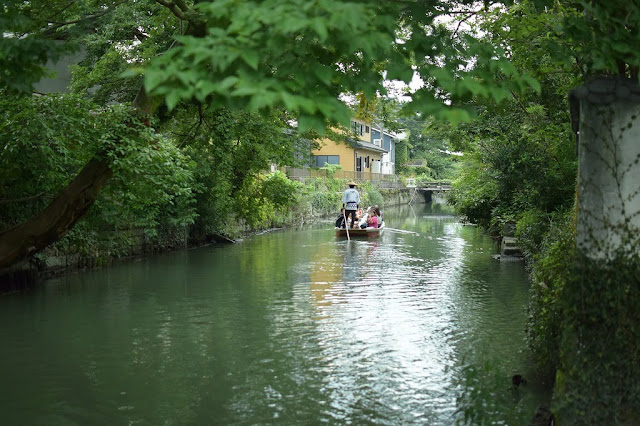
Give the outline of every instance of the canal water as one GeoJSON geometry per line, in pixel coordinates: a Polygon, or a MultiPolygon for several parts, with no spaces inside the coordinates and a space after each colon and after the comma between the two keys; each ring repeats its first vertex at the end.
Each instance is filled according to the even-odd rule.
{"type": "Polygon", "coordinates": [[[345,241],[334,236],[330,222],[298,230],[276,231],[257,235],[233,245],[204,247],[125,263],[50,280],[37,290],[0,297],[0,416],[6,425],[315,424],[509,424],[528,424],[536,407],[548,398],[532,376],[527,384],[516,388],[510,383],[512,374],[530,375],[524,341],[525,307],[528,300],[528,283],[523,264],[494,261],[495,244],[475,227],[458,224],[444,206],[427,204],[385,210],[388,229],[379,239],[345,241]]]}

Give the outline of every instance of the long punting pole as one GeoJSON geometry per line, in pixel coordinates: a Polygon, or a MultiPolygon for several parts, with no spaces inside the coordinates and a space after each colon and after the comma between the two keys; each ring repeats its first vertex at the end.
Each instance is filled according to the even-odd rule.
{"type": "Polygon", "coordinates": [[[348,228],[348,224],[346,218],[345,210],[343,209],[342,211],[344,220],[344,224],[348,240],[349,242],[350,240],[349,232],[348,228]]]}

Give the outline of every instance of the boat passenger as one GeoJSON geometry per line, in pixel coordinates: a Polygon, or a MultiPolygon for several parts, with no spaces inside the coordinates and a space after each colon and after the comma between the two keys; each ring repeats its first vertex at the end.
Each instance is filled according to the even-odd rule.
{"type": "Polygon", "coordinates": [[[374,213],[378,218],[377,223],[378,221],[378,226],[379,228],[382,224],[383,220],[382,213],[379,208],[378,205],[375,205],[373,209],[374,213]]]}
{"type": "Polygon", "coordinates": [[[368,221],[369,215],[368,213],[364,213],[360,220],[359,219],[358,226],[360,228],[366,228],[368,225],[368,221]]]}
{"type": "Polygon", "coordinates": [[[368,227],[378,228],[379,227],[377,215],[373,214],[372,214],[368,217],[367,222],[368,227]]]}
{"type": "Polygon", "coordinates": [[[345,223],[345,212],[344,208],[342,208],[339,215],[336,220],[335,225],[335,227],[339,228],[343,228],[346,226],[345,223]]]}
{"type": "Polygon", "coordinates": [[[368,219],[371,215],[371,207],[370,207],[364,212],[363,213],[361,209],[361,213],[359,217],[358,228],[362,228],[363,229],[370,225],[368,225],[368,219]]]}

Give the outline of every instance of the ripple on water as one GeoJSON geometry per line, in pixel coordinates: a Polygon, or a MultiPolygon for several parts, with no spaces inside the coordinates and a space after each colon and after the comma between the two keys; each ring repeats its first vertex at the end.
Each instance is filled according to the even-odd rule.
{"type": "MultiPolygon", "coordinates": [[[[143,261],[90,274],[104,281],[85,285],[68,277],[65,285],[32,301],[21,301],[12,311],[6,298],[0,314],[11,327],[0,328],[0,336],[7,345],[2,353],[2,374],[19,409],[0,404],[1,411],[13,413],[8,424],[35,423],[59,411],[67,423],[212,423],[265,424],[269,423],[454,424],[467,390],[482,386],[498,396],[494,383],[476,383],[464,375],[486,365],[485,359],[499,360],[498,376],[518,365],[523,322],[522,309],[527,293],[517,265],[498,265],[490,258],[491,242],[448,220],[419,217],[416,222],[407,221],[407,230],[415,230],[419,235],[385,233],[378,241],[342,241],[324,237],[326,230],[272,233],[220,250],[212,247],[143,261]],[[34,409],[29,396],[39,394],[43,403],[34,409]],[[57,401],[64,406],[58,411],[46,401],[57,401]],[[98,418],[83,407],[97,407],[98,418]]],[[[493,411],[509,412],[508,405],[493,411]]]]}

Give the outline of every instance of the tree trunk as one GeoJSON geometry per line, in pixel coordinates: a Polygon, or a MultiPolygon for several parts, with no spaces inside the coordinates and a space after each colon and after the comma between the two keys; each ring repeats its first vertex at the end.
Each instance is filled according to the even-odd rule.
{"type": "MultiPolygon", "coordinates": [[[[52,202],[46,209],[32,219],[0,232],[0,269],[6,268],[23,260],[62,238],[86,213],[95,201],[99,192],[106,184],[113,173],[105,156],[97,155],[91,159],[74,179],[52,202]]],[[[133,103],[133,107],[139,112],[150,117],[162,100],[148,96],[142,85],[133,103]]],[[[206,33],[204,23],[192,16],[187,26],[185,34],[200,36],[206,33]]]]}
{"type": "MultiPolygon", "coordinates": [[[[86,213],[96,200],[98,194],[113,174],[105,155],[97,155],[90,160],[73,180],[50,204],[47,208],[33,218],[6,230],[0,232],[0,269],[13,265],[27,258],[62,238],[86,213]]],[[[151,116],[159,101],[147,95],[143,87],[141,87],[133,103],[133,107],[138,111],[151,116]]]]}
{"type": "Polygon", "coordinates": [[[30,256],[63,237],[89,209],[96,199],[98,193],[105,185],[113,173],[109,166],[107,160],[96,157],[90,160],[87,164],[68,186],[58,195],[46,209],[32,219],[1,232],[0,233],[0,268],[8,267],[30,256]]]}

